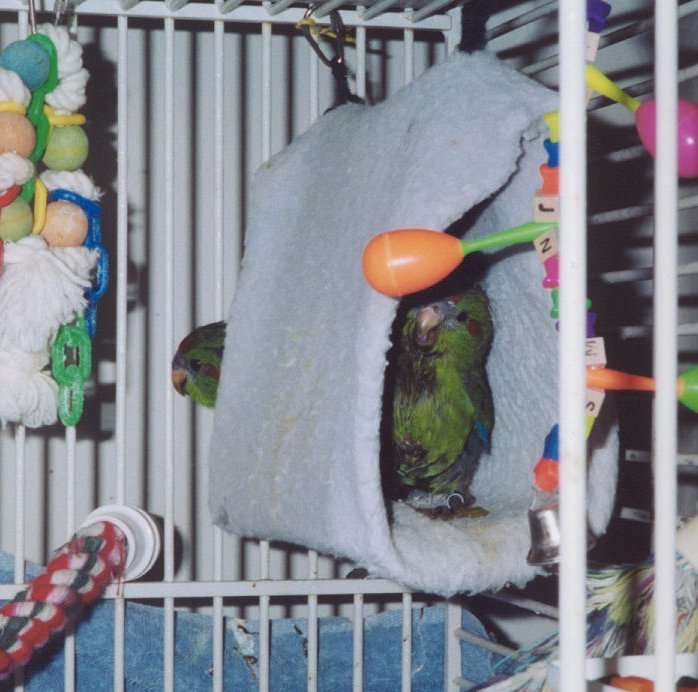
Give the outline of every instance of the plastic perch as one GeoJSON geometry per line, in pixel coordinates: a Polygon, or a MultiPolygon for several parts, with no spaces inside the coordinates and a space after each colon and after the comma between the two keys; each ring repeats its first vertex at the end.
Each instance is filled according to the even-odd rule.
{"type": "MultiPolygon", "coordinates": [[[[586,368],[586,385],[596,389],[611,390],[655,391],[656,384],[653,378],[630,374],[607,368],[586,368]]],[[[698,413],[698,366],[693,366],[679,375],[677,382],[677,396],[679,401],[693,412],[698,413]]]]}
{"type": "Polygon", "coordinates": [[[399,297],[426,289],[448,276],[461,262],[465,256],[473,252],[531,242],[544,233],[558,226],[555,222],[540,223],[532,222],[477,239],[465,240],[433,230],[419,229],[402,229],[383,232],[371,239],[364,249],[362,267],[365,278],[376,291],[392,297],[399,297]]]}
{"type": "Polygon", "coordinates": [[[145,574],[152,568],[160,553],[161,547],[160,533],[157,525],[150,515],[135,505],[104,505],[96,509],[85,518],[82,526],[87,527],[98,522],[108,522],[114,524],[123,532],[127,549],[126,558],[121,577],[125,581],[131,581],[139,578],[145,574]]]}
{"type": "MultiPolygon", "coordinates": [[[[626,107],[634,114],[636,129],[644,146],[652,156],[656,156],[656,100],[652,99],[642,102],[632,97],[590,63],[586,65],[586,84],[593,90],[626,107]]],[[[690,178],[698,177],[698,104],[682,99],[678,99],[678,172],[681,177],[690,178]]]]}

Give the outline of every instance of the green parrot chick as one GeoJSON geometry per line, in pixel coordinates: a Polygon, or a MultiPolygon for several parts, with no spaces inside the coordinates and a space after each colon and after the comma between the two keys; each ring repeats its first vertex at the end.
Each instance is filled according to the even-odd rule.
{"type": "Polygon", "coordinates": [[[485,367],[493,336],[493,326],[487,295],[479,286],[457,296],[410,310],[400,333],[395,373],[395,388],[392,410],[392,469],[402,492],[410,493],[409,498],[428,496],[431,507],[434,499],[441,509],[435,514],[448,516],[474,502],[469,487],[483,451],[489,451],[494,419],[494,407],[485,367]]]}
{"type": "Polygon", "coordinates": [[[189,396],[197,403],[211,408],[215,407],[225,338],[226,323],[221,321],[201,326],[196,328],[182,340],[172,361],[171,377],[173,385],[178,393],[189,396]]]}

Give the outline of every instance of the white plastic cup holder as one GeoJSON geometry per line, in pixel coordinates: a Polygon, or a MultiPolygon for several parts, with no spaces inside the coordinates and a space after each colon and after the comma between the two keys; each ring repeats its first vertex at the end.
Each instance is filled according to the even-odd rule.
{"type": "Polygon", "coordinates": [[[161,540],[159,528],[151,516],[139,508],[131,505],[119,505],[113,504],[99,507],[89,514],[82,523],[81,528],[103,521],[113,523],[124,533],[126,541],[126,562],[122,576],[124,581],[129,581],[137,579],[148,572],[153,566],[159,555],[161,548],[161,540]]]}

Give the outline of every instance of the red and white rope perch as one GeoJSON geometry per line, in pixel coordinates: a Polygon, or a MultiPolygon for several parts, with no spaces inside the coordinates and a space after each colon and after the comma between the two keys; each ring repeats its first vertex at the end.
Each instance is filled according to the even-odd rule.
{"type": "Polygon", "coordinates": [[[69,622],[76,620],[86,605],[100,598],[106,587],[115,577],[120,579],[123,574],[127,552],[124,532],[113,523],[105,521],[92,524],[77,531],[71,540],[59,549],[44,571],[11,601],[0,608],[0,679],[8,676],[16,669],[25,665],[37,650],[45,645],[51,636],[64,630],[69,622]]]}
{"type": "Polygon", "coordinates": [[[128,505],[107,505],[92,512],[67,544],[60,548],[41,574],[11,600],[0,608],[0,679],[4,679],[17,669],[27,664],[37,650],[44,646],[51,636],[63,631],[69,622],[75,622],[80,616],[85,606],[99,599],[110,582],[134,579],[149,571],[160,552],[160,537],[158,527],[151,517],[138,508],[128,505]]]}

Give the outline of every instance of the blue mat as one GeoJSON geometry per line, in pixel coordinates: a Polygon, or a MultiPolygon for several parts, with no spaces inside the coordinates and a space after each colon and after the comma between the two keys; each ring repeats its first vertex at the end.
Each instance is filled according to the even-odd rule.
{"type": "MultiPolygon", "coordinates": [[[[126,608],[125,664],[127,691],[160,692],[163,688],[163,618],[161,608],[128,602],[126,608]]],[[[77,692],[99,692],[113,689],[113,601],[103,601],[86,611],[76,629],[77,675],[77,692]]],[[[402,610],[394,610],[364,618],[364,689],[368,692],[391,692],[401,688],[402,610]]],[[[212,678],[212,624],[209,616],[177,611],[175,638],[175,689],[190,692],[210,689],[212,678]]],[[[413,608],[412,689],[416,692],[443,691],[444,667],[444,607],[413,608]]],[[[303,619],[278,619],[271,622],[271,651],[270,688],[275,692],[293,692],[307,689],[307,621],[303,619]]],[[[352,688],[352,621],[342,617],[328,617],[319,619],[319,655],[318,688],[323,691],[341,692],[352,688]]],[[[258,689],[259,628],[257,622],[226,619],[224,650],[224,689],[244,692],[258,689]]],[[[58,636],[37,654],[26,670],[26,692],[57,692],[63,689],[63,638],[58,636]]],[[[474,645],[461,642],[462,676],[476,684],[491,678],[498,657],[474,645]]],[[[483,625],[469,611],[462,612],[463,629],[487,638],[483,625]]],[[[13,576],[12,556],[0,553],[0,582],[11,583],[13,576]]],[[[39,574],[40,567],[28,566],[27,580],[39,574]]],[[[0,689],[12,689],[10,680],[0,685],[0,689]]]]}

